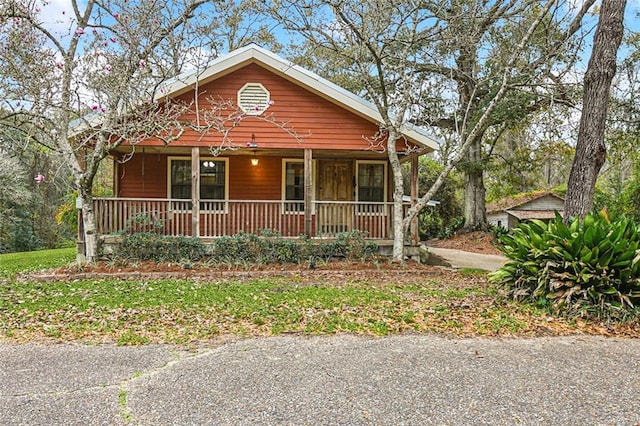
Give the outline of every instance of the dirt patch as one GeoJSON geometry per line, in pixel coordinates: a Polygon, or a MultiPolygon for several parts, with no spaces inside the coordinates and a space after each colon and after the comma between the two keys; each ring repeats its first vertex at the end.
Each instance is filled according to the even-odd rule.
{"type": "Polygon", "coordinates": [[[253,264],[235,265],[212,264],[205,262],[183,263],[170,262],[160,263],[149,261],[101,261],[89,264],[65,266],[42,273],[25,275],[24,278],[42,281],[109,278],[124,279],[159,279],[197,277],[203,278],[210,277],[222,278],[227,277],[252,278],[270,276],[332,276],[344,274],[352,277],[373,277],[387,275],[400,276],[411,275],[415,276],[434,275],[439,276],[446,272],[441,268],[410,261],[400,264],[386,258],[373,261],[361,262],[340,260],[305,262],[297,264],[271,264],[259,265],[253,264]]]}
{"type": "Polygon", "coordinates": [[[451,239],[441,240],[436,239],[428,241],[427,245],[434,247],[453,249],[482,254],[501,255],[501,251],[496,247],[497,241],[495,235],[487,232],[479,231],[474,232],[454,235],[451,239]]]}

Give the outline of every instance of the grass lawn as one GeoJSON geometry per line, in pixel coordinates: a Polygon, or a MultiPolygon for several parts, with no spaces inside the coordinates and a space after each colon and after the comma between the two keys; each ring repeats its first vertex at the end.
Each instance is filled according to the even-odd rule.
{"type": "Polygon", "coordinates": [[[10,277],[18,273],[35,271],[53,268],[67,264],[75,260],[76,254],[76,250],[74,246],[73,248],[67,248],[16,253],[0,254],[0,278],[5,278],[10,277]]]}
{"type": "Polygon", "coordinates": [[[489,284],[485,273],[476,271],[455,272],[442,270],[362,271],[347,273],[340,271],[319,271],[283,277],[274,272],[273,276],[257,278],[222,277],[214,272],[211,276],[175,279],[137,280],[102,279],[43,282],[15,278],[15,273],[64,265],[73,259],[73,250],[39,252],[0,256],[0,303],[0,340],[16,342],[37,341],[60,341],[111,342],[126,344],[203,342],[220,336],[265,336],[285,333],[330,334],[342,332],[373,335],[407,332],[428,332],[462,336],[525,336],[566,334],[583,332],[604,334],[637,335],[631,327],[608,328],[599,324],[553,318],[545,311],[529,305],[515,303],[503,297],[501,291],[489,284]]]}

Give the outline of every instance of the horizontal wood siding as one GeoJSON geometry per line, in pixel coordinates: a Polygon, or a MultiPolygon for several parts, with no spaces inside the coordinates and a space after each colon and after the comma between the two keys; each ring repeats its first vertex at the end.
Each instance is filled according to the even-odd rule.
{"type": "MultiPolygon", "coordinates": [[[[255,64],[250,64],[201,87],[198,103],[201,109],[207,108],[209,99],[229,99],[236,103],[237,93],[247,82],[261,83],[270,93],[270,99],[274,102],[263,115],[272,115],[277,122],[287,122],[287,128],[294,129],[300,135],[312,134],[305,138],[303,145],[278,127],[252,117],[245,118],[230,134],[236,146],[245,146],[253,133],[259,148],[300,148],[362,150],[369,148],[369,143],[362,136],[372,137],[378,130],[378,124],[370,122],[275,74],[255,64]]],[[[220,134],[215,132],[203,136],[189,129],[179,140],[172,143],[173,146],[206,146],[219,144],[221,140],[220,134]]],[[[194,102],[194,93],[179,97],[186,102],[194,102]]],[[[195,121],[195,114],[184,116],[183,119],[195,121]]],[[[160,145],[160,141],[148,141],[143,144],[160,145]]]]}
{"type": "Polygon", "coordinates": [[[256,166],[252,166],[250,161],[252,157],[238,156],[229,157],[229,199],[234,200],[281,200],[282,166],[282,157],[258,157],[260,163],[256,166]]]}
{"type": "MultiPolygon", "coordinates": [[[[252,156],[229,156],[229,200],[282,200],[282,163],[283,157],[264,157],[258,156],[259,162],[257,166],[250,165],[252,156]]],[[[134,155],[129,161],[119,165],[119,190],[118,197],[127,198],[168,198],[170,194],[167,194],[168,164],[168,156],[159,154],[139,154],[134,155]]],[[[389,166],[388,171],[387,201],[392,201],[393,195],[392,191],[393,181],[389,166]]],[[[190,156],[179,156],[179,158],[190,159],[190,156]]],[[[354,174],[356,172],[354,159],[354,174]]]]}
{"type": "Polygon", "coordinates": [[[506,229],[507,229],[509,220],[509,215],[506,213],[494,213],[492,214],[487,214],[487,221],[492,225],[496,226],[500,226],[506,229]]]}
{"type": "MultiPolygon", "coordinates": [[[[251,156],[230,156],[229,161],[229,200],[281,200],[282,168],[282,157],[259,157],[259,163],[256,167],[251,165],[251,156]]],[[[155,154],[149,155],[136,154],[128,161],[120,166],[119,197],[128,198],[140,197],[145,198],[167,198],[167,180],[168,156],[155,154]]],[[[191,159],[185,155],[184,159],[191,159]]]]}
{"type": "Polygon", "coordinates": [[[119,192],[118,197],[129,198],[137,197],[144,198],[167,198],[167,156],[158,154],[148,154],[138,151],[130,160],[118,165],[119,181],[118,186],[119,192]]]}

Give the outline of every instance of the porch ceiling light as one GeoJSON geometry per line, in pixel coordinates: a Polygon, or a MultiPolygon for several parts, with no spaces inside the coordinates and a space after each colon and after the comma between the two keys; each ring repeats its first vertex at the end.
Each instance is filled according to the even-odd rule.
{"type": "Polygon", "coordinates": [[[253,150],[253,157],[251,158],[251,162],[252,166],[257,166],[259,164],[259,160],[256,156],[256,152],[257,151],[253,150]]]}

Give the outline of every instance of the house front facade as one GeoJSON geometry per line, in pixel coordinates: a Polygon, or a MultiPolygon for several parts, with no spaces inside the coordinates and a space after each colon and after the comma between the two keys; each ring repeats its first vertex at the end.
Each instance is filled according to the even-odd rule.
{"type": "MultiPolygon", "coordinates": [[[[250,45],[217,59],[205,72],[175,79],[163,86],[163,98],[192,104],[191,112],[181,118],[190,124],[179,138],[167,145],[157,140],[146,140],[134,146],[122,145],[111,153],[114,163],[114,197],[94,199],[98,235],[102,236],[124,232],[152,231],[165,234],[213,238],[240,232],[257,233],[268,230],[292,237],[304,234],[312,237],[333,236],[340,232],[358,230],[366,232],[369,238],[383,240],[392,238],[392,204],[393,179],[384,141],[380,136],[380,116],[371,104],[339,87],[255,45],[250,45]]],[[[419,128],[407,127],[397,145],[401,160],[413,164],[412,189],[413,201],[417,194],[417,157],[436,149],[436,141],[419,128]]]]}

